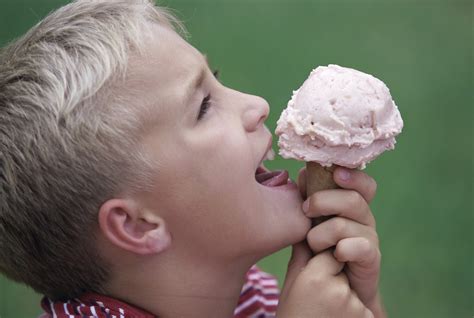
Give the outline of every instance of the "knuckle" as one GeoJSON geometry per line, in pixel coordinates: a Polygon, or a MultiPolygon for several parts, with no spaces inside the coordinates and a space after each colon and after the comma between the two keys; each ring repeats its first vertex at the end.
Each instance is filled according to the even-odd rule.
{"type": "Polygon", "coordinates": [[[322,193],[318,192],[315,192],[311,197],[310,201],[310,205],[312,210],[316,211],[320,210],[322,201],[323,200],[322,193]]]}
{"type": "Polygon", "coordinates": [[[331,286],[333,287],[328,287],[328,293],[327,293],[330,298],[337,299],[343,302],[347,301],[348,297],[350,297],[351,293],[351,290],[348,285],[344,284],[339,284],[335,285],[331,286]]]}
{"type": "Polygon", "coordinates": [[[367,261],[374,264],[380,264],[380,263],[382,259],[382,254],[376,245],[375,245],[369,240],[364,238],[361,242],[361,251],[365,256],[366,254],[366,261],[367,261]]]}
{"type": "Polygon", "coordinates": [[[367,318],[374,318],[374,315],[373,314],[369,309],[365,308],[364,307],[364,311],[362,317],[367,318]]]}
{"type": "Polygon", "coordinates": [[[353,311],[358,311],[359,313],[361,312],[363,307],[360,300],[359,299],[356,292],[354,290],[350,290],[350,295],[348,299],[349,306],[351,307],[353,311]]]}
{"type": "Polygon", "coordinates": [[[382,254],[380,250],[381,249],[376,249],[375,257],[375,261],[378,263],[381,263],[382,258],[382,254]]]}
{"type": "Polygon", "coordinates": [[[371,192],[374,196],[376,192],[377,191],[378,185],[376,181],[376,180],[371,177],[369,177],[370,182],[370,186],[371,192]]]}
{"type": "Polygon", "coordinates": [[[362,250],[366,252],[368,252],[372,251],[373,245],[372,247],[372,243],[369,239],[365,237],[361,237],[360,240],[360,245],[362,250]]]}
{"type": "Polygon", "coordinates": [[[336,234],[339,237],[343,236],[347,229],[347,223],[345,219],[340,217],[335,217],[331,220],[332,226],[332,232],[336,234]]]}
{"type": "Polygon", "coordinates": [[[324,276],[315,274],[314,273],[310,273],[307,271],[303,270],[301,274],[302,278],[303,276],[302,283],[304,289],[308,291],[312,291],[317,290],[324,286],[325,284],[326,279],[324,276]]]}
{"type": "Polygon", "coordinates": [[[374,248],[370,240],[366,238],[361,238],[359,244],[360,251],[365,255],[369,255],[374,254],[374,248]]]}
{"type": "Polygon", "coordinates": [[[373,242],[375,246],[379,246],[379,237],[376,231],[374,230],[376,229],[373,229],[369,232],[370,238],[373,242]]]}
{"type": "Polygon", "coordinates": [[[363,318],[370,317],[369,315],[368,317],[368,312],[371,313],[360,300],[356,293],[352,291],[348,306],[350,311],[353,315],[350,316],[353,317],[359,317],[363,318]]]}
{"type": "MultiPolygon", "coordinates": [[[[377,222],[372,212],[370,210],[370,221],[373,228],[376,229],[377,225],[377,222]]],[[[378,236],[376,233],[377,243],[378,241],[378,236]]]]}
{"type": "Polygon", "coordinates": [[[306,238],[308,244],[313,251],[317,252],[320,245],[322,243],[316,230],[314,229],[308,233],[308,234],[306,238]]]}
{"type": "Polygon", "coordinates": [[[365,201],[359,192],[352,190],[350,191],[348,191],[348,200],[351,206],[359,208],[364,206],[365,205],[364,202],[365,201]]]}

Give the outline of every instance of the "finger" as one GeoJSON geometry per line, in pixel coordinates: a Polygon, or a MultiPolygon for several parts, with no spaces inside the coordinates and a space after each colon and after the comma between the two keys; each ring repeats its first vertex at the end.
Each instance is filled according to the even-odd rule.
{"type": "Polygon", "coordinates": [[[312,253],[306,242],[303,241],[292,246],[292,253],[289,261],[283,289],[281,294],[283,298],[292,285],[297,276],[298,276],[305,267],[312,256],[312,253]]]}
{"type": "Polygon", "coordinates": [[[339,261],[349,263],[350,267],[353,262],[351,272],[355,269],[360,270],[360,279],[364,275],[370,276],[379,272],[381,258],[381,254],[378,246],[366,238],[360,237],[356,237],[352,238],[347,238],[342,240],[337,243],[334,253],[335,258],[339,261]],[[357,267],[353,266],[357,263],[357,267]]]}
{"type": "Polygon", "coordinates": [[[334,256],[340,261],[348,262],[345,270],[351,282],[351,287],[358,292],[359,298],[365,303],[369,303],[376,296],[380,270],[381,253],[379,249],[364,238],[351,238],[342,240],[338,243],[334,252],[334,256]]]}
{"type": "Polygon", "coordinates": [[[340,273],[336,275],[336,279],[335,281],[339,284],[347,285],[350,289],[350,283],[349,279],[345,273],[342,269],[340,273]]]}
{"type": "Polygon", "coordinates": [[[302,271],[310,271],[312,276],[330,276],[328,275],[334,276],[338,275],[342,271],[344,267],[344,263],[337,260],[334,255],[332,251],[325,251],[318,254],[309,260],[308,264],[302,271]]]}
{"type": "Polygon", "coordinates": [[[365,308],[364,311],[364,315],[361,317],[368,318],[373,318],[375,317],[373,313],[367,308],[365,308]]]}
{"type": "Polygon", "coordinates": [[[327,190],[316,192],[307,199],[303,205],[303,210],[308,217],[314,218],[322,216],[328,216],[335,215],[347,218],[363,224],[375,227],[375,219],[371,212],[370,208],[362,195],[355,191],[336,189],[334,190],[327,190]]]}
{"type": "Polygon", "coordinates": [[[297,181],[299,190],[301,195],[304,200],[307,198],[306,189],[306,168],[304,167],[299,170],[298,179],[297,181]]]}
{"type": "Polygon", "coordinates": [[[357,170],[352,170],[342,167],[338,167],[334,172],[334,179],[337,184],[341,187],[345,189],[351,189],[356,191],[360,193],[365,200],[369,203],[371,202],[375,195],[377,187],[375,180],[364,172],[357,170]]]}
{"type": "Polygon", "coordinates": [[[352,291],[350,285],[350,281],[347,275],[344,271],[342,271],[330,279],[330,284],[326,284],[326,288],[325,292],[331,296],[331,298],[337,299],[338,302],[342,302],[342,299],[350,296],[352,291]]]}
{"type": "Polygon", "coordinates": [[[348,306],[350,308],[352,313],[353,311],[354,317],[369,318],[373,318],[374,316],[370,310],[366,307],[359,297],[357,293],[353,290],[351,290],[351,295],[348,306]]]}
{"type": "Polygon", "coordinates": [[[311,249],[314,253],[318,253],[331,247],[335,246],[340,241],[347,238],[362,237],[367,239],[373,243],[373,245],[378,246],[378,238],[374,229],[370,227],[348,219],[340,217],[334,217],[318,225],[310,230],[307,235],[307,241],[311,249]]]}
{"type": "Polygon", "coordinates": [[[362,317],[360,318],[372,317],[367,313],[371,313],[370,312],[358,296],[357,292],[353,290],[350,282],[350,278],[344,273],[341,273],[334,277],[331,281],[330,285],[326,284],[325,292],[329,297],[330,300],[335,300],[334,305],[337,307],[332,307],[339,312],[345,317],[362,317]]]}

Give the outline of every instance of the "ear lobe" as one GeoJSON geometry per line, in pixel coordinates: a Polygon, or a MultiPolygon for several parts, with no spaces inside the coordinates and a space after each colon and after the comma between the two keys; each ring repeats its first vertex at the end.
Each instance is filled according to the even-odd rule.
{"type": "Polygon", "coordinates": [[[171,236],[167,228],[164,220],[150,211],[140,209],[136,203],[132,200],[122,199],[112,199],[105,202],[100,208],[98,218],[99,224],[101,231],[108,240],[115,245],[121,248],[134,253],[142,255],[156,254],[161,252],[168,248],[171,244],[171,236]]]}

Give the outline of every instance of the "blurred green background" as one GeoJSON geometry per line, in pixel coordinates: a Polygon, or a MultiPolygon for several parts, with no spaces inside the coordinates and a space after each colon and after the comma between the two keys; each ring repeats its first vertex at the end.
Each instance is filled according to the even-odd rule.
{"type": "MultiPolygon", "coordinates": [[[[314,66],[332,63],[361,70],[382,79],[390,89],[405,121],[405,128],[398,141],[396,150],[385,154],[369,165],[366,171],[378,181],[378,195],[372,205],[377,220],[383,256],[381,287],[387,310],[390,317],[473,317],[473,193],[472,188],[473,156],[473,5],[471,1],[435,0],[403,1],[389,0],[340,0],[300,1],[296,0],[194,1],[169,0],[161,3],[176,10],[190,32],[189,41],[208,56],[212,66],[220,70],[222,81],[233,88],[262,96],[270,102],[271,112],[267,125],[273,131],[280,112],[285,107],[293,89],[298,88],[314,66]]],[[[50,11],[68,2],[57,0],[0,0],[0,46],[23,33],[50,11]]],[[[38,302],[40,297],[27,288],[0,277],[0,318],[33,317],[40,313],[38,302]]],[[[283,279],[289,253],[288,249],[261,261],[262,267],[283,279]]],[[[286,167],[294,178],[302,163],[278,159],[270,164],[270,168],[286,167]]]]}

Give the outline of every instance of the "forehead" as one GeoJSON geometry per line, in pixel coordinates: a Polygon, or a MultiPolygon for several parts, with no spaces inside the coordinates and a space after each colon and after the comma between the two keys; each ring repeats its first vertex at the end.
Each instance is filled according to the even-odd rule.
{"type": "MultiPolygon", "coordinates": [[[[189,91],[192,87],[192,81],[207,64],[203,55],[191,45],[184,40],[174,31],[162,26],[157,25],[152,39],[148,42],[140,55],[133,55],[130,59],[126,79],[126,88],[139,103],[153,115],[153,120],[168,121],[169,117],[178,115],[183,111],[189,91]]],[[[151,118],[148,113],[147,120],[151,118]]]]}
{"type": "Polygon", "coordinates": [[[143,67],[145,71],[150,69],[150,67],[157,67],[163,71],[164,71],[171,67],[177,71],[186,71],[191,67],[199,65],[203,61],[203,57],[201,53],[191,45],[183,39],[174,31],[166,27],[159,25],[155,25],[154,28],[153,36],[147,44],[138,62],[143,67]]]}

